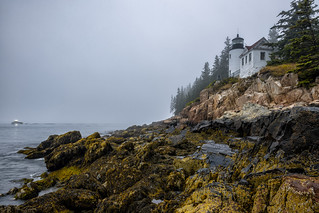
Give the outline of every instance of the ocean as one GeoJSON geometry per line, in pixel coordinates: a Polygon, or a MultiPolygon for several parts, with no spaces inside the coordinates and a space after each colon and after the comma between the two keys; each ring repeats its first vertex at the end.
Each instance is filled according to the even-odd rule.
{"type": "MultiPolygon", "coordinates": [[[[65,133],[69,131],[77,130],[81,132],[82,137],[86,137],[94,132],[98,132],[102,135],[106,135],[110,131],[127,128],[129,126],[125,124],[65,124],[49,123],[43,124],[37,123],[27,124],[16,125],[8,124],[0,124],[0,194],[6,194],[11,189],[15,187],[21,187],[23,183],[21,179],[28,178],[39,179],[39,175],[46,171],[47,171],[45,166],[44,159],[24,159],[25,155],[16,152],[26,147],[36,147],[43,141],[47,139],[49,135],[65,133]]],[[[18,205],[24,202],[20,200],[14,200],[13,196],[0,197],[0,205],[18,205]]]]}

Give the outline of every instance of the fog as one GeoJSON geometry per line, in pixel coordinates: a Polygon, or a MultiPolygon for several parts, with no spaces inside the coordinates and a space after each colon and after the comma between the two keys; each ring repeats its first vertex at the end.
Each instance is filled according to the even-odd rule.
{"type": "Polygon", "coordinates": [[[192,82],[199,76],[206,60],[212,65],[215,56],[220,54],[227,36],[234,38],[238,32],[248,46],[263,37],[267,38],[269,29],[278,21],[278,12],[290,9],[290,0],[244,0],[238,1],[194,0],[48,0],[0,0],[0,122],[10,122],[15,119],[27,122],[89,122],[142,124],[165,119],[171,116],[169,109],[171,95],[175,94],[178,87],[192,82]]]}

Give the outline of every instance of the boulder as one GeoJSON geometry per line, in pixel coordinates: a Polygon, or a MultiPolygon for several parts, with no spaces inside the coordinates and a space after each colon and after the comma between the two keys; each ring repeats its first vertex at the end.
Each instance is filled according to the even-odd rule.
{"type": "Polygon", "coordinates": [[[85,174],[75,175],[70,178],[65,187],[65,188],[72,189],[86,189],[97,193],[102,197],[106,197],[107,195],[107,191],[105,187],[97,180],[94,177],[88,173],[85,174]]]}
{"type": "Polygon", "coordinates": [[[61,145],[66,144],[72,143],[76,142],[82,138],[82,137],[79,131],[71,131],[61,135],[51,135],[47,140],[42,142],[37,148],[38,152],[39,151],[49,148],[55,148],[61,145]]]}
{"type": "Polygon", "coordinates": [[[45,156],[45,160],[46,166],[50,172],[61,168],[68,165],[69,166],[78,164],[85,165],[89,164],[93,162],[100,157],[109,153],[113,150],[109,142],[102,138],[101,139],[99,133],[95,133],[85,138],[80,140],[74,143],[62,144],[58,147],[54,149],[51,153],[45,156]]]}
{"type": "Polygon", "coordinates": [[[285,87],[294,87],[298,85],[298,74],[294,73],[288,73],[284,75],[280,81],[282,86],[285,87]]]}
{"type": "Polygon", "coordinates": [[[65,166],[70,164],[73,161],[80,158],[80,157],[84,156],[85,152],[86,152],[86,148],[84,144],[84,140],[83,140],[73,144],[65,144],[58,147],[52,151],[49,155],[45,156],[45,160],[46,166],[49,171],[53,171],[61,168],[65,166]]]}
{"type": "Polygon", "coordinates": [[[50,154],[53,150],[61,145],[72,143],[74,143],[81,139],[82,137],[79,131],[73,131],[60,135],[50,135],[46,141],[41,142],[37,148],[30,148],[28,147],[24,149],[26,150],[20,150],[19,153],[26,154],[26,158],[31,159],[33,159],[42,158],[50,154]]]}

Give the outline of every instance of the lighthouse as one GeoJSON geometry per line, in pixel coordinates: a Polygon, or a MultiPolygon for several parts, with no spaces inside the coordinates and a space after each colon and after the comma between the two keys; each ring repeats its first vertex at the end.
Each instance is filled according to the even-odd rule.
{"type": "Polygon", "coordinates": [[[237,34],[237,37],[233,39],[232,40],[232,44],[231,49],[229,53],[229,76],[232,77],[238,77],[240,73],[240,56],[243,52],[244,48],[244,39],[240,37],[239,38],[239,34],[237,34]]]}

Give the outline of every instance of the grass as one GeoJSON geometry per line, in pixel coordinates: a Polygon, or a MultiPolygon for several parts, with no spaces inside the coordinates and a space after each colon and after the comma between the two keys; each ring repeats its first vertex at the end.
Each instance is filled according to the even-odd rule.
{"type": "Polygon", "coordinates": [[[278,77],[284,76],[285,74],[293,71],[297,68],[297,64],[293,63],[287,63],[289,64],[285,64],[277,65],[267,66],[261,69],[260,74],[264,74],[269,73],[273,76],[278,77]]]}
{"type": "Polygon", "coordinates": [[[238,82],[240,80],[237,78],[230,77],[232,78],[228,78],[223,80],[218,83],[215,81],[209,84],[209,86],[207,88],[213,89],[213,91],[225,90],[229,89],[232,85],[238,82]]]}

